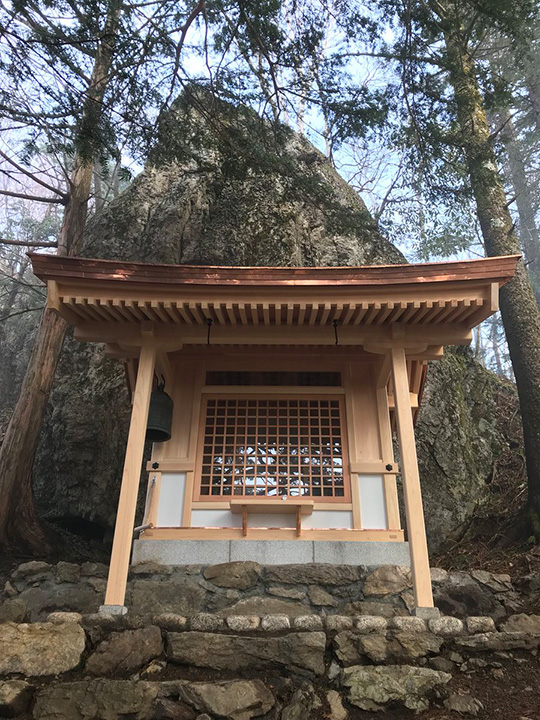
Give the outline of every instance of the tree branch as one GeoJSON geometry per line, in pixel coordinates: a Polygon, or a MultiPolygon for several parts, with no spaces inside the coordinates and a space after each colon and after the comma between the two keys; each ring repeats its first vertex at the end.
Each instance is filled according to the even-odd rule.
{"type": "Polygon", "coordinates": [[[18,193],[11,191],[0,189],[0,195],[4,195],[17,198],[39,202],[54,204],[59,204],[66,205],[68,201],[68,197],[64,195],[62,198],[55,198],[40,196],[34,196],[22,193],[18,193]]]}
{"type": "Polygon", "coordinates": [[[6,161],[22,173],[38,184],[58,195],[59,197],[64,198],[65,194],[59,190],[20,165],[11,158],[5,153],[0,149],[0,157],[4,158],[6,161]]]}
{"type": "Polygon", "coordinates": [[[8,239],[0,238],[0,245],[8,245],[28,247],[50,247],[54,248],[58,246],[57,242],[26,241],[12,240],[8,239]]]}
{"type": "Polygon", "coordinates": [[[29,308],[16,312],[8,314],[4,316],[0,317],[0,322],[2,322],[10,318],[24,314],[30,312],[39,311],[43,310],[43,307],[38,307],[34,308],[29,308]]]}
{"type": "Polygon", "coordinates": [[[166,108],[169,104],[174,93],[177,75],[180,68],[180,62],[182,50],[186,39],[187,34],[191,26],[200,14],[205,12],[205,0],[199,0],[190,13],[180,31],[180,37],[175,50],[175,61],[172,76],[171,86],[167,97],[163,105],[166,108]]]}

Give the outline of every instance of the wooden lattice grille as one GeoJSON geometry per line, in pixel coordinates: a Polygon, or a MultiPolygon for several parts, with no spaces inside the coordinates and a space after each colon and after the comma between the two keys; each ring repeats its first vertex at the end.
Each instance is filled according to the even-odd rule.
{"type": "Polygon", "coordinates": [[[306,496],[327,501],[349,499],[349,486],[344,460],[342,421],[342,404],[340,398],[268,398],[208,397],[203,412],[203,437],[201,450],[200,499],[218,499],[229,496],[306,496]]]}

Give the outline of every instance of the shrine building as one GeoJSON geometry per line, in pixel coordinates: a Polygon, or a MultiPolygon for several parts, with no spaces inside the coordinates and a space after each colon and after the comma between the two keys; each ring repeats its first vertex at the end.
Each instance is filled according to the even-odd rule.
{"type": "Polygon", "coordinates": [[[413,427],[421,401],[428,362],[442,358],[444,346],[470,344],[473,328],[498,310],[498,289],[513,276],[518,255],[456,262],[356,267],[215,267],[162,265],[64,257],[32,252],[33,273],[47,284],[47,306],[75,327],[75,340],[105,344],[107,354],[124,362],[132,407],[104,612],[124,612],[125,591],[130,562],[152,561],[171,565],[208,564],[250,559],[265,564],[303,563],[394,564],[411,566],[417,613],[428,612],[433,605],[424,515],[413,427]],[[144,518],[136,529],[135,518],[144,448],[147,439],[153,440],[144,518]],[[403,530],[396,477],[401,476],[405,521],[403,530]],[[393,448],[394,430],[398,438],[400,465],[396,464],[393,448]]]}

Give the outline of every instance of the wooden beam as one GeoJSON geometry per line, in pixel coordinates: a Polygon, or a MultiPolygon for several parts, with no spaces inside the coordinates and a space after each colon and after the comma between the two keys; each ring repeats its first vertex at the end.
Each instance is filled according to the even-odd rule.
{"type": "MultiPolygon", "coordinates": [[[[410,392],[410,405],[411,409],[418,409],[419,405],[418,400],[418,394],[410,392]]],[[[393,410],[395,407],[395,399],[393,393],[388,393],[388,404],[390,409],[393,410]]]]}
{"type": "MultiPolygon", "coordinates": [[[[193,459],[185,458],[168,458],[161,460],[157,460],[160,468],[156,469],[160,472],[193,472],[195,468],[195,462],[193,459]]],[[[153,459],[146,463],[146,469],[149,473],[153,470],[152,465],[157,461],[153,459]]]]}
{"type": "Polygon", "coordinates": [[[111,608],[118,612],[124,604],[126,586],[133,535],[137,499],[146,432],[147,418],[153,379],[156,353],[155,348],[151,346],[145,346],[141,349],[131,417],[117,515],[105,601],[104,612],[111,608]]]}
{"type": "MultiPolygon", "coordinates": [[[[339,329],[339,341],[341,346],[349,345],[362,346],[369,352],[385,354],[393,347],[403,347],[410,353],[419,354],[431,346],[459,344],[469,344],[472,338],[471,331],[459,326],[404,326],[403,338],[392,338],[389,326],[371,326],[345,327],[339,329]]],[[[155,345],[159,352],[173,352],[188,344],[207,345],[207,328],[200,325],[187,326],[158,324],[154,325],[154,337],[144,335],[139,329],[140,323],[120,324],[93,321],[80,323],[75,329],[75,339],[82,341],[104,342],[137,347],[146,344],[155,345]]],[[[254,326],[216,326],[212,328],[211,342],[215,345],[257,344],[262,345],[323,345],[334,346],[335,338],[332,326],[265,326],[261,324],[254,326]]]]}
{"type": "Polygon", "coordinates": [[[367,474],[380,474],[387,472],[394,475],[398,474],[399,471],[397,466],[393,460],[393,453],[388,453],[383,450],[384,457],[389,459],[381,460],[352,462],[350,464],[350,473],[367,474]],[[386,465],[392,465],[387,471],[386,465]]]}
{"type": "Polygon", "coordinates": [[[161,472],[152,471],[149,476],[148,481],[146,508],[146,522],[154,527],[157,525],[157,518],[162,475],[161,472]]]}
{"type": "Polygon", "coordinates": [[[288,497],[286,500],[281,497],[273,498],[251,498],[233,499],[229,501],[229,508],[233,514],[242,514],[243,512],[259,514],[261,513],[280,514],[296,513],[299,507],[302,515],[311,515],[316,507],[315,501],[302,498],[288,497]]]}
{"type": "MultiPolygon", "coordinates": [[[[300,543],[305,541],[318,540],[352,541],[403,542],[404,538],[402,531],[348,529],[327,529],[303,528],[301,539],[296,536],[296,528],[257,528],[251,527],[249,531],[249,538],[255,540],[295,540],[300,543]]],[[[182,528],[152,528],[145,531],[144,540],[172,539],[177,540],[242,539],[242,527],[184,527],[182,528]]]]}
{"type": "Polygon", "coordinates": [[[156,358],[156,371],[164,378],[166,386],[165,390],[170,392],[174,384],[174,374],[167,353],[159,353],[156,358]]]}
{"type": "Polygon", "coordinates": [[[409,383],[405,351],[401,348],[394,348],[391,352],[394,385],[395,411],[399,440],[405,505],[415,601],[417,607],[433,607],[433,600],[425,526],[420,484],[409,389],[409,383]]]}

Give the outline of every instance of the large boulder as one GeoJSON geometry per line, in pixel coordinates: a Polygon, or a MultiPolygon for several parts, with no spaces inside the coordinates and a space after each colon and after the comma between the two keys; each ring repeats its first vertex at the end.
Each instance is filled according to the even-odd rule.
{"type": "Polygon", "coordinates": [[[218,682],[191,682],[180,685],[180,698],[200,711],[205,711],[230,720],[246,720],[265,715],[274,705],[274,697],[261,680],[234,680],[218,682]]]}
{"type": "MultiPolygon", "coordinates": [[[[208,114],[191,111],[182,99],[164,119],[145,170],[124,191],[88,222],[83,255],[95,257],[153,262],[236,265],[354,265],[404,262],[402,254],[381,234],[358,194],[338,175],[329,161],[306,140],[283,126],[266,133],[262,121],[249,110],[214,103],[209,114],[218,115],[219,135],[204,119],[208,114]]],[[[114,523],[126,437],[129,408],[122,365],[105,357],[100,346],[76,344],[68,337],[59,366],[35,467],[35,492],[40,514],[93,536],[108,532],[114,523]]],[[[467,520],[489,477],[499,445],[492,394],[495,378],[479,366],[467,352],[458,351],[430,369],[418,423],[419,459],[425,497],[428,534],[433,550],[467,520]]],[[[0,337],[0,356],[17,352],[18,372],[0,364],[0,380],[6,375],[19,379],[28,357],[29,340],[28,315],[18,337],[0,337]]],[[[0,402],[13,403],[13,391],[0,402]]],[[[202,95],[199,104],[210,101],[202,95]]]]}
{"type": "Polygon", "coordinates": [[[56,625],[49,623],[17,624],[13,623],[0,624],[0,675],[19,674],[30,677],[56,675],[74,669],[79,665],[86,641],[85,634],[81,626],[75,623],[56,625]]]}
{"type": "MultiPolygon", "coordinates": [[[[441,361],[430,363],[416,428],[418,458],[429,543],[432,550],[436,549],[446,540],[459,538],[462,529],[483,495],[491,479],[495,460],[506,440],[497,422],[498,413],[496,397],[503,384],[499,379],[474,360],[472,353],[466,348],[447,349],[441,361]]],[[[504,387],[505,391],[518,413],[517,396],[512,389],[504,387]]]]}
{"type": "Polygon", "coordinates": [[[430,697],[436,689],[448,683],[453,678],[450,674],[430,669],[404,665],[394,666],[357,666],[345,669],[342,673],[342,685],[347,689],[349,702],[363,710],[375,711],[381,710],[389,703],[397,704],[416,711],[425,710],[429,705],[430,697]]]}
{"type": "Polygon", "coordinates": [[[324,655],[326,643],[326,635],[322,632],[289,633],[280,637],[250,637],[234,635],[222,635],[210,633],[189,631],[181,633],[168,633],[168,656],[174,663],[222,671],[257,670],[279,669],[291,672],[306,670],[319,675],[324,673],[324,655]]]}

